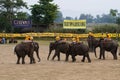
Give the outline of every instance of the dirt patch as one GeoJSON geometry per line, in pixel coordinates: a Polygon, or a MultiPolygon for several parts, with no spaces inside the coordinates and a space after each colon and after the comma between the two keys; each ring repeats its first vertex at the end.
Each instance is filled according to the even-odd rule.
{"type": "MultiPolygon", "coordinates": [[[[73,63],[72,61],[71,63],[71,57],[69,57],[69,61],[67,62],[63,61],[65,60],[65,55],[63,54],[59,55],[61,56],[61,61],[57,61],[57,59],[54,60],[56,61],[50,61],[52,60],[47,61],[47,57],[49,49],[48,50],[48,45],[40,44],[40,52],[41,60],[40,64],[38,61],[36,64],[29,64],[29,59],[26,55],[26,61],[25,59],[26,64],[22,65],[22,64],[17,65],[16,62],[17,57],[16,56],[13,51],[15,44],[8,44],[2,45],[1,43],[0,48],[0,80],[119,80],[120,78],[120,58],[118,55],[118,60],[113,60],[112,54],[108,52],[106,52],[106,60],[100,60],[96,58],[95,57],[93,53],[90,53],[90,57],[92,61],[93,62],[89,63],[88,64],[87,59],[85,63],[81,62],[81,60],[82,57],[78,56],[76,57],[77,59],[77,61],[73,63]]],[[[97,50],[97,55],[99,55],[99,47],[97,50]]],[[[36,58],[36,62],[37,60],[36,55],[33,56],[36,58]]],[[[51,54],[51,56],[50,59],[52,56],[51,54]]]]}

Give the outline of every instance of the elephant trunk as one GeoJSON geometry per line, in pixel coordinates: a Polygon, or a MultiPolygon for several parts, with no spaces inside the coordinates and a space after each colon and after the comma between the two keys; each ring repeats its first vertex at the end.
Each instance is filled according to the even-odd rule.
{"type": "Polygon", "coordinates": [[[36,51],[37,57],[39,59],[38,62],[42,61],[41,60],[39,56],[39,51],[36,51]]]}
{"type": "Polygon", "coordinates": [[[95,56],[97,59],[96,49],[95,47],[94,50],[95,56]]]}
{"type": "Polygon", "coordinates": [[[49,50],[49,53],[47,59],[48,61],[51,54],[52,50],[49,50]]]}

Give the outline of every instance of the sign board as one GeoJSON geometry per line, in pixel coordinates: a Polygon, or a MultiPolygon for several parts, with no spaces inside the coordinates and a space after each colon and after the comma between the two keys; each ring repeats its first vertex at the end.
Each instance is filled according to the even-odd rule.
{"type": "Polygon", "coordinates": [[[86,20],[65,20],[64,19],[63,28],[68,29],[86,29],[86,20]]]}
{"type": "Polygon", "coordinates": [[[18,19],[14,20],[13,19],[12,23],[15,28],[31,28],[32,26],[32,21],[30,20],[16,20],[18,19]]]}

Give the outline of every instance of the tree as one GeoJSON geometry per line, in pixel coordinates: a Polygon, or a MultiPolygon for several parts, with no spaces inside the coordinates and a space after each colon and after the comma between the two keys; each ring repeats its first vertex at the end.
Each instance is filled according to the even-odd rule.
{"type": "Polygon", "coordinates": [[[0,32],[10,32],[11,26],[6,17],[6,14],[4,13],[0,13],[0,32]]]}
{"type": "Polygon", "coordinates": [[[16,18],[19,19],[27,19],[31,16],[27,13],[25,12],[19,12],[16,14],[16,18]]]}
{"type": "Polygon", "coordinates": [[[101,23],[115,23],[115,18],[109,14],[103,14],[101,18],[101,23]]]}
{"type": "Polygon", "coordinates": [[[73,20],[73,18],[69,16],[67,16],[63,19],[68,20],[73,20]]]}
{"type": "Polygon", "coordinates": [[[62,12],[58,11],[56,19],[53,21],[56,23],[62,23],[63,21],[63,17],[62,12]]]}
{"type": "Polygon", "coordinates": [[[120,17],[118,11],[119,10],[114,9],[116,10],[110,9],[110,14],[115,17],[116,17],[116,22],[119,26],[120,24],[120,17]]]}
{"type": "Polygon", "coordinates": [[[95,18],[90,14],[81,14],[79,18],[80,19],[86,19],[87,23],[92,23],[93,22],[93,18],[95,18]]]}
{"type": "MultiPolygon", "coordinates": [[[[20,9],[22,9],[24,7],[27,8],[27,6],[25,2],[23,2],[23,0],[0,0],[0,14],[1,15],[0,18],[4,19],[4,20],[7,20],[7,21],[5,21],[5,22],[3,21],[5,23],[10,25],[7,25],[9,27],[3,26],[3,25],[0,25],[0,28],[1,26],[6,27],[6,28],[3,28],[3,29],[6,29],[5,31],[9,29],[6,29],[6,28],[11,28],[12,31],[12,25],[11,25],[11,22],[15,18],[15,15],[19,12],[20,9]],[[6,22],[7,22],[7,23],[6,22]]],[[[0,24],[3,24],[0,22],[0,24]]]]}
{"type": "Polygon", "coordinates": [[[53,23],[56,17],[57,17],[58,7],[56,4],[52,3],[53,0],[39,0],[38,4],[32,5],[31,8],[32,6],[31,10],[33,23],[37,24],[38,25],[47,25],[45,26],[49,27],[49,25],[53,23]]]}
{"type": "Polygon", "coordinates": [[[110,9],[110,14],[113,16],[117,16],[118,11],[116,10],[110,9]]]}

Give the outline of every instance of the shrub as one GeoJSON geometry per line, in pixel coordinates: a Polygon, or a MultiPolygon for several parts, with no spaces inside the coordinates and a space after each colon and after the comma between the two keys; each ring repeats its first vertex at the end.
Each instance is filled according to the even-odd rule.
{"type": "Polygon", "coordinates": [[[108,24],[104,25],[100,25],[94,26],[93,31],[93,32],[97,33],[102,32],[104,33],[105,32],[113,33],[120,32],[120,26],[116,25],[108,24]]]}

